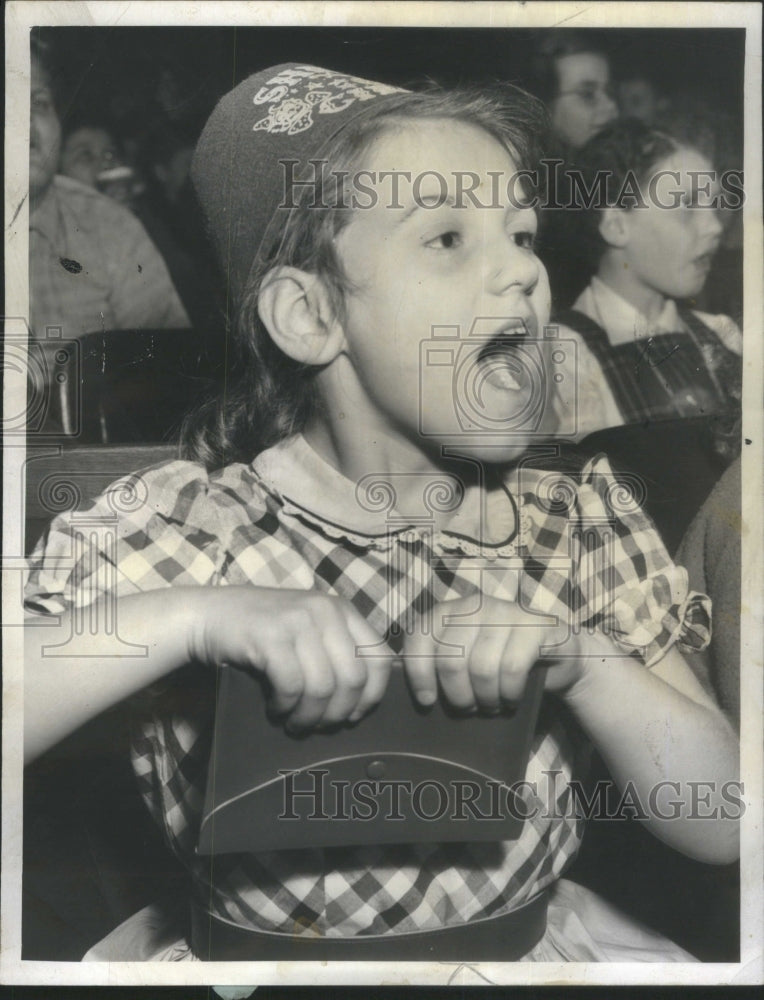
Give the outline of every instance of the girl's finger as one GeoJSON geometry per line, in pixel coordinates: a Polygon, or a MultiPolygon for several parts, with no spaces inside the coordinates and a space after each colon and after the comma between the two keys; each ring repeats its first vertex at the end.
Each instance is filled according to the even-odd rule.
{"type": "Polygon", "coordinates": [[[507,626],[484,626],[477,630],[478,634],[472,647],[469,658],[468,671],[475,699],[479,707],[487,711],[498,711],[501,707],[500,677],[502,659],[508,636],[507,626]]]}
{"type": "Polygon", "coordinates": [[[293,641],[288,637],[272,636],[268,644],[266,664],[259,664],[270,684],[272,691],[269,701],[271,707],[276,714],[284,714],[292,711],[302,697],[304,690],[304,678],[293,641]]]}
{"type": "Polygon", "coordinates": [[[433,612],[433,627],[436,673],[443,695],[452,706],[464,710],[474,710],[477,706],[469,671],[470,654],[481,630],[476,617],[474,625],[448,624],[449,619],[452,623],[455,617],[462,617],[471,610],[468,603],[462,600],[437,604],[433,612]]]}
{"type": "Polygon", "coordinates": [[[478,707],[469,670],[471,647],[477,637],[478,629],[460,629],[460,638],[464,651],[461,655],[455,650],[446,650],[436,657],[436,667],[437,677],[445,697],[452,706],[464,710],[471,710],[478,707]]]}
{"type": "Polygon", "coordinates": [[[334,671],[325,651],[319,634],[312,628],[294,636],[295,648],[304,681],[304,687],[302,696],[288,719],[287,728],[296,731],[314,728],[319,725],[336,690],[336,681],[334,671]]]}
{"type": "Polygon", "coordinates": [[[353,642],[353,654],[364,664],[366,680],[354,710],[349,717],[351,721],[357,721],[383,698],[388,683],[393,659],[393,653],[380,637],[352,606],[347,605],[345,611],[345,621],[348,632],[353,642]]]}
{"type": "Polygon", "coordinates": [[[522,696],[526,686],[528,674],[539,658],[540,630],[536,627],[513,626],[510,630],[501,659],[500,676],[500,697],[504,702],[517,703],[522,696]]]}
{"type": "Polygon", "coordinates": [[[406,675],[415,699],[421,706],[429,706],[437,702],[438,692],[438,681],[432,636],[421,632],[416,632],[406,637],[402,653],[406,675]]]}
{"type": "Polygon", "coordinates": [[[345,618],[338,609],[334,609],[330,620],[325,622],[321,630],[324,651],[333,670],[335,679],[335,691],[325,710],[322,723],[329,724],[345,721],[354,713],[367,683],[367,665],[361,657],[356,656],[356,643],[347,626],[345,618]]]}

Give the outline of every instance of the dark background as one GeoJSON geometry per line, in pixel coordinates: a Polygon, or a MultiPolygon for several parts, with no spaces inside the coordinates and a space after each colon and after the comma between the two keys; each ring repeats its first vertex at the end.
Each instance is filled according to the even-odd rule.
{"type": "MultiPolygon", "coordinates": [[[[170,68],[183,82],[176,112],[199,114],[201,124],[216,99],[251,72],[286,61],[305,61],[403,86],[428,76],[447,84],[496,78],[522,84],[530,83],[531,59],[535,44],[549,29],[483,28],[282,28],[278,27],[236,28],[37,28],[40,37],[53,42],[61,64],[64,109],[85,106],[139,129],[154,102],[157,84],[163,69],[170,68]]],[[[610,54],[616,79],[635,72],[647,72],[661,90],[692,95],[698,102],[739,115],[743,107],[744,29],[588,29],[585,33],[602,42],[610,54]]]]}

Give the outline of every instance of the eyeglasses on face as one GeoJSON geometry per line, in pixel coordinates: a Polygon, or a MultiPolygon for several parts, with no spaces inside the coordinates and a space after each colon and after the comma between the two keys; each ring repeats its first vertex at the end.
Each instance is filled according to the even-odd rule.
{"type": "Polygon", "coordinates": [[[587,105],[594,106],[603,101],[616,102],[615,89],[609,86],[590,85],[586,85],[561,92],[556,96],[559,98],[570,96],[574,96],[587,105]]]}

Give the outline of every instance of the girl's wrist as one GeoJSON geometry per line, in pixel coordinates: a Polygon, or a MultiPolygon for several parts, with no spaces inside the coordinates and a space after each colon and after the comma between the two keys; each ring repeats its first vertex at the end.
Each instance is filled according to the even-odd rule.
{"type": "Polygon", "coordinates": [[[577,655],[580,663],[580,670],[570,684],[558,693],[574,712],[579,708],[584,708],[599,689],[602,675],[609,667],[609,663],[614,657],[623,658],[623,654],[608,637],[599,633],[578,637],[579,651],[577,655]]]}
{"type": "Polygon", "coordinates": [[[186,662],[205,660],[206,613],[217,595],[216,588],[200,587],[174,587],[172,597],[166,608],[167,616],[164,626],[177,636],[182,650],[182,656],[186,662]]]}

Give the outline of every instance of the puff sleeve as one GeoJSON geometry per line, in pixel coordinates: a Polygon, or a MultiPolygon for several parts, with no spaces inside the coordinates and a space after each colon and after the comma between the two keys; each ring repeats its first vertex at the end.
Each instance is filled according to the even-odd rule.
{"type": "Polygon", "coordinates": [[[29,560],[25,592],[25,608],[29,614],[56,614],[87,607],[111,595],[119,598],[138,592],[157,590],[170,586],[207,585],[217,583],[224,554],[219,529],[222,520],[210,492],[207,472],[192,462],[175,461],[122,477],[106,489],[88,510],[63,513],[54,519],[29,560]]]}
{"type": "Polygon", "coordinates": [[[654,525],[640,507],[640,481],[614,474],[606,457],[601,455],[586,463],[578,477],[547,475],[537,485],[531,516],[536,571],[529,599],[530,606],[545,613],[566,614],[572,628],[595,628],[609,635],[624,652],[638,655],[648,667],[658,662],[673,644],[685,652],[696,652],[707,647],[710,638],[711,608],[709,597],[690,591],[687,571],[672,562],[654,525]]]}

